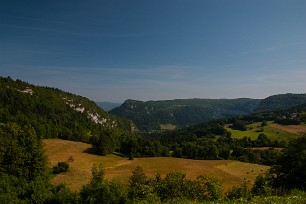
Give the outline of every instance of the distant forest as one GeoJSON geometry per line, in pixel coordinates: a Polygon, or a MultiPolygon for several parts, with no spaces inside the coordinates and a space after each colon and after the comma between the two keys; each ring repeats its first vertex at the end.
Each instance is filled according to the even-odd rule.
{"type": "Polygon", "coordinates": [[[120,106],[110,111],[111,114],[127,118],[133,121],[141,131],[158,131],[162,129],[162,125],[170,124],[174,127],[181,128],[213,120],[251,114],[255,112],[274,111],[286,110],[295,106],[306,103],[306,94],[281,94],[279,95],[274,95],[262,100],[245,98],[233,99],[181,99],[162,101],[150,101],[146,102],[131,100],[127,100],[120,106]]]}

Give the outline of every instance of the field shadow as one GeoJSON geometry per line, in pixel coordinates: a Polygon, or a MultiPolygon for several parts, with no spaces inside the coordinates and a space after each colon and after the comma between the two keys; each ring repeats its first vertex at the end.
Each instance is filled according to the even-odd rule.
{"type": "MultiPolygon", "coordinates": [[[[99,154],[98,150],[92,147],[88,148],[82,152],[85,153],[95,155],[104,156],[100,154],[99,154]]],[[[117,152],[113,152],[111,153],[117,156],[127,158],[127,156],[121,153],[117,152]]]]}
{"type": "Polygon", "coordinates": [[[88,148],[82,152],[84,153],[96,155],[98,155],[98,153],[97,149],[96,149],[92,147],[88,148]]]}

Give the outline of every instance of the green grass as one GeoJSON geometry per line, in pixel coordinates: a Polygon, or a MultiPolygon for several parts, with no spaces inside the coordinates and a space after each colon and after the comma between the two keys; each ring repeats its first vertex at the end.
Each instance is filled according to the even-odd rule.
{"type": "Polygon", "coordinates": [[[240,139],[246,136],[246,137],[250,137],[252,140],[256,140],[259,134],[265,134],[270,140],[287,141],[291,139],[299,137],[298,135],[291,133],[285,131],[277,128],[271,127],[272,121],[269,121],[267,126],[263,127],[263,132],[259,132],[259,131],[261,128],[261,124],[260,122],[256,122],[249,125],[247,125],[247,126],[249,130],[246,131],[234,130],[228,127],[228,124],[225,128],[232,133],[232,137],[239,139],[240,139]]]}
{"type": "Polygon", "coordinates": [[[253,164],[230,160],[195,160],[167,157],[137,158],[133,160],[129,160],[126,158],[111,154],[106,156],[100,156],[88,153],[85,151],[92,146],[80,142],[76,142],[57,139],[48,139],[44,140],[45,148],[49,161],[49,166],[51,167],[55,165],[60,161],[67,161],[68,157],[72,156],[75,160],[70,163],[70,171],[57,175],[52,179],[53,184],[65,183],[71,190],[77,191],[81,189],[81,187],[89,182],[91,177],[91,169],[93,164],[101,162],[105,169],[105,177],[108,179],[114,179],[122,182],[127,183],[129,178],[132,174],[132,172],[138,165],[142,167],[148,177],[153,178],[155,177],[156,173],[160,173],[162,177],[171,172],[179,171],[180,172],[186,173],[187,178],[194,179],[201,175],[209,175],[217,177],[223,181],[223,185],[225,189],[229,189],[235,186],[239,186],[246,181],[251,187],[257,175],[264,172],[270,168],[267,166],[253,164]]]}
{"type": "MultiPolygon", "coordinates": [[[[196,204],[194,203],[203,204],[305,204],[306,198],[306,192],[300,191],[294,191],[288,195],[280,196],[256,196],[250,199],[242,198],[237,199],[233,200],[227,200],[225,197],[223,200],[211,201],[206,201],[202,202],[198,201],[193,201],[186,199],[176,199],[165,202],[165,204],[196,204]]],[[[133,202],[136,204],[158,204],[162,203],[158,200],[144,200],[137,202],[133,202]]]]}

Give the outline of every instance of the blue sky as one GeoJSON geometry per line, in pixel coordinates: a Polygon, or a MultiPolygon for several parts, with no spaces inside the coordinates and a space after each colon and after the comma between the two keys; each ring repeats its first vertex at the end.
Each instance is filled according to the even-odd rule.
{"type": "Polygon", "coordinates": [[[306,93],[306,0],[300,0],[132,0],[46,0],[42,1],[0,0],[0,75],[9,76],[40,85],[55,87],[84,96],[96,101],[122,102],[127,99],[152,100],[183,98],[234,98],[241,97],[264,98],[270,95],[284,93],[306,93]]]}

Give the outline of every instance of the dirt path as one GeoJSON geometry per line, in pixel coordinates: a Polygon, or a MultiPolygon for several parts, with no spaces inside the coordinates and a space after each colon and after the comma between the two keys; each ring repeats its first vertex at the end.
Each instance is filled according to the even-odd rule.
{"type": "Polygon", "coordinates": [[[114,168],[122,166],[131,164],[133,162],[130,160],[123,160],[121,161],[120,161],[113,165],[108,167],[104,168],[106,170],[110,169],[114,169],[114,168]]]}

